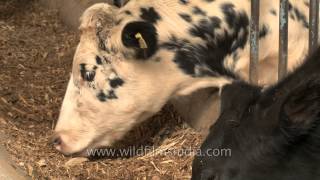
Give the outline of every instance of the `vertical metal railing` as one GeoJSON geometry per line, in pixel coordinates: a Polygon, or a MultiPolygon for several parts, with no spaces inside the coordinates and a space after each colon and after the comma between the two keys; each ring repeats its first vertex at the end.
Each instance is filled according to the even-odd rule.
{"type": "Polygon", "coordinates": [[[287,72],[287,68],[288,52],[288,0],[280,0],[279,15],[279,53],[278,72],[278,80],[284,78],[287,72]]]}
{"type": "Polygon", "coordinates": [[[250,58],[249,75],[249,79],[251,83],[257,84],[258,82],[258,73],[259,53],[259,17],[260,13],[259,9],[260,5],[260,0],[252,0],[251,3],[251,12],[250,31],[250,58]]]}
{"type": "MultiPolygon", "coordinates": [[[[249,79],[251,83],[257,83],[259,78],[258,75],[259,48],[259,4],[260,4],[259,0],[251,0],[251,11],[250,34],[250,58],[249,75],[249,79]]],[[[279,19],[279,52],[278,75],[278,80],[284,78],[287,73],[288,49],[288,24],[289,4],[288,0],[280,0],[279,19]]],[[[309,5],[310,9],[309,10],[309,54],[316,49],[318,45],[319,21],[319,0],[310,0],[309,5]]]]}
{"type": "Polygon", "coordinates": [[[310,0],[310,6],[309,4],[310,9],[309,18],[309,53],[311,53],[317,47],[318,41],[318,35],[319,13],[319,0],[310,0]]]}

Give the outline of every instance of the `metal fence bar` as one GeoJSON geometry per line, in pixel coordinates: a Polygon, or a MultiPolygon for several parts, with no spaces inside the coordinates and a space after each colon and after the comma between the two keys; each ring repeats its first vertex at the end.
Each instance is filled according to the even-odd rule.
{"type": "Polygon", "coordinates": [[[317,46],[318,42],[318,33],[319,15],[319,0],[310,0],[309,19],[309,53],[313,52],[317,46]]]}
{"type": "Polygon", "coordinates": [[[259,17],[260,13],[259,10],[260,4],[260,0],[252,0],[251,3],[251,12],[250,31],[250,58],[249,77],[249,81],[252,83],[257,84],[259,79],[258,74],[259,53],[259,17]]]}
{"type": "Polygon", "coordinates": [[[288,51],[288,6],[288,0],[280,0],[279,20],[279,53],[278,72],[278,80],[280,80],[285,77],[286,73],[287,75],[287,71],[288,51]]]}

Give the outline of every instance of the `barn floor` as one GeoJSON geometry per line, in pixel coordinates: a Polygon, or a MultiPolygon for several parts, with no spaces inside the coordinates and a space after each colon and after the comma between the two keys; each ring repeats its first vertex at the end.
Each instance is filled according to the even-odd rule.
{"type": "Polygon", "coordinates": [[[193,157],[189,155],[165,155],[161,152],[184,149],[197,148],[202,140],[201,136],[183,124],[172,108],[168,106],[145,124],[129,134],[127,139],[135,144],[124,142],[125,146],[134,145],[155,146],[153,153],[127,158],[114,158],[110,157],[81,163],[71,163],[71,157],[65,157],[53,150],[48,141],[57,118],[71,68],[72,58],[78,39],[76,32],[67,29],[60,21],[55,11],[45,11],[36,0],[0,0],[0,134],[6,135],[0,142],[6,147],[14,162],[34,179],[161,179],[189,179],[191,175],[191,165],[193,157]]]}

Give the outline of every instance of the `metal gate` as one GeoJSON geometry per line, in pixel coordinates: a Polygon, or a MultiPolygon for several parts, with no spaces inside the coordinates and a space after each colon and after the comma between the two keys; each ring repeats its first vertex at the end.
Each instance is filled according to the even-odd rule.
{"type": "MultiPolygon", "coordinates": [[[[251,11],[250,34],[250,66],[249,70],[250,80],[251,83],[257,83],[259,78],[258,75],[258,69],[259,47],[259,14],[260,0],[251,0],[251,11]]],[[[279,21],[279,51],[278,74],[278,79],[282,79],[286,75],[287,71],[288,49],[288,22],[289,0],[280,0],[279,21]]],[[[318,35],[319,13],[319,0],[310,0],[309,5],[309,54],[317,47],[318,41],[318,35]]]]}

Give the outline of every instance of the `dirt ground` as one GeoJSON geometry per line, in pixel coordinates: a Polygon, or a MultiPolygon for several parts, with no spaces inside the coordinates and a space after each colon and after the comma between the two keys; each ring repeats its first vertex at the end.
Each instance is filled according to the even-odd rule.
{"type": "Polygon", "coordinates": [[[0,0],[0,133],[7,136],[0,141],[7,149],[12,159],[34,179],[160,179],[189,179],[191,175],[191,166],[193,155],[177,155],[160,153],[184,149],[197,148],[201,142],[201,136],[185,126],[175,112],[168,106],[145,124],[128,135],[131,143],[126,145],[152,145],[156,148],[153,153],[125,158],[106,158],[94,160],[70,166],[65,165],[72,157],[65,157],[57,152],[49,145],[48,141],[58,117],[59,110],[70,73],[73,54],[78,41],[77,32],[71,31],[61,23],[56,12],[43,9],[36,0],[0,0]]]}

